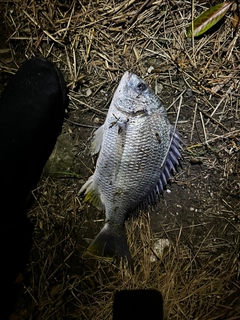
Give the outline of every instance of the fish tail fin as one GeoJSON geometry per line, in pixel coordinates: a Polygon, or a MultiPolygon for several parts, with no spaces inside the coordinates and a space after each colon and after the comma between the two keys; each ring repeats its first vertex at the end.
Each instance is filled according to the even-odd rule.
{"type": "Polygon", "coordinates": [[[127,242],[126,234],[123,226],[117,229],[108,224],[110,223],[106,223],[102,229],[87,249],[87,253],[108,258],[112,258],[114,263],[118,265],[121,264],[128,267],[133,273],[133,264],[131,256],[129,250],[127,242]]]}

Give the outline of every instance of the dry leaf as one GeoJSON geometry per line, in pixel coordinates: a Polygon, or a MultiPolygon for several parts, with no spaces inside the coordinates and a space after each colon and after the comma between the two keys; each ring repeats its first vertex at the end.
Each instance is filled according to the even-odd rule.
{"type": "Polygon", "coordinates": [[[234,16],[232,17],[231,21],[234,27],[235,29],[240,21],[240,17],[236,14],[238,13],[234,12],[234,16]]]}

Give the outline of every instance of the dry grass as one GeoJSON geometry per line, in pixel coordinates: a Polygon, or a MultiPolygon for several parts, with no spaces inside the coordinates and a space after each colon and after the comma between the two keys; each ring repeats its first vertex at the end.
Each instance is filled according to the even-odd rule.
{"type": "Polygon", "coordinates": [[[240,35],[233,25],[233,11],[229,12],[224,20],[216,29],[197,39],[186,39],[185,32],[193,11],[195,17],[210,5],[208,1],[184,1],[98,0],[68,1],[42,0],[36,1],[0,1],[4,32],[7,36],[7,41],[0,53],[0,69],[4,75],[14,74],[23,61],[36,55],[42,55],[54,61],[63,72],[69,91],[69,115],[64,125],[63,133],[71,143],[72,161],[60,178],[44,177],[35,193],[37,202],[28,215],[35,225],[34,242],[29,267],[30,281],[19,300],[19,312],[24,319],[111,319],[112,300],[115,290],[137,288],[158,288],[164,296],[165,319],[238,319],[240,315],[240,280],[239,258],[240,180],[240,35]],[[161,97],[173,122],[179,112],[178,127],[186,144],[186,150],[184,170],[176,177],[177,186],[170,199],[173,204],[165,209],[160,207],[170,218],[166,221],[163,216],[157,233],[151,233],[149,217],[144,215],[137,220],[127,224],[129,240],[135,265],[135,275],[114,267],[105,261],[83,258],[82,254],[89,237],[93,237],[100,228],[102,214],[92,222],[95,213],[78,198],[78,190],[93,168],[88,154],[89,138],[94,128],[103,122],[113,92],[123,72],[129,69],[144,77],[161,97]],[[169,239],[170,245],[154,263],[150,261],[155,241],[159,239],[169,239]],[[195,171],[190,164],[203,164],[195,171]],[[191,209],[199,206],[197,214],[191,209]],[[194,192],[190,202],[187,198],[194,192]],[[184,215],[190,219],[181,220],[184,215]]]}

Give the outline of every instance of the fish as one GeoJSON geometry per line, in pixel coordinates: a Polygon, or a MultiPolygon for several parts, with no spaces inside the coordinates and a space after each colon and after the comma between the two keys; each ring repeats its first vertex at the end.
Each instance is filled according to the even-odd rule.
{"type": "Polygon", "coordinates": [[[123,75],[112,99],[104,124],[95,131],[90,149],[92,156],[98,155],[94,173],[85,183],[80,190],[80,194],[84,194],[84,201],[105,212],[106,217],[104,226],[86,250],[92,255],[105,257],[111,259],[117,264],[123,263],[133,269],[133,262],[129,249],[125,229],[125,221],[135,213],[155,205],[159,196],[166,187],[170,177],[175,174],[180,165],[182,142],[179,134],[175,127],[169,123],[166,111],[160,99],[145,81],[130,71],[126,71],[123,75]]]}

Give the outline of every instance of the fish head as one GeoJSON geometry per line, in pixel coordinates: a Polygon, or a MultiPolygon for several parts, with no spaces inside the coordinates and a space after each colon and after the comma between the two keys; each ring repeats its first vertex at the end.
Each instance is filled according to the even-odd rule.
{"type": "Polygon", "coordinates": [[[128,71],[124,73],[124,74],[114,95],[113,101],[116,108],[122,112],[132,115],[140,115],[138,114],[148,115],[152,113],[152,112],[160,107],[163,107],[161,102],[157,95],[153,91],[148,85],[145,81],[140,78],[135,74],[128,71]]]}

